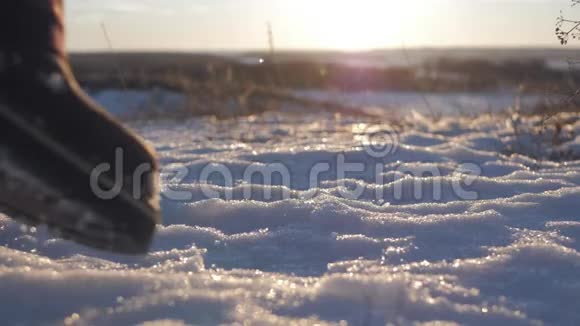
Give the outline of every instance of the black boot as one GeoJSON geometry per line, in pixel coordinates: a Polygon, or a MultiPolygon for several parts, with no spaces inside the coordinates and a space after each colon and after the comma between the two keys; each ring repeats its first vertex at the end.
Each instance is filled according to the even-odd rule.
{"type": "Polygon", "coordinates": [[[11,216],[33,225],[44,224],[61,236],[97,248],[132,254],[144,253],[148,250],[156,225],[160,222],[158,176],[158,166],[153,152],[133,133],[118,123],[84,94],[73,77],[64,49],[63,12],[62,0],[6,0],[0,6],[0,207],[11,216]]]}

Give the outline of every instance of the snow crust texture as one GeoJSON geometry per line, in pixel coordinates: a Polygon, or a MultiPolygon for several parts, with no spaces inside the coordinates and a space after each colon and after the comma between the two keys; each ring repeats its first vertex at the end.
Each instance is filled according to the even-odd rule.
{"type": "Polygon", "coordinates": [[[0,314],[4,325],[62,324],[75,325],[212,325],[216,324],[299,325],[384,325],[389,323],[397,325],[503,325],[579,324],[580,316],[580,162],[555,163],[509,152],[517,141],[512,128],[501,119],[484,116],[475,119],[449,118],[434,121],[415,115],[412,128],[396,133],[389,123],[318,115],[271,114],[228,122],[199,119],[183,122],[156,122],[134,126],[158,149],[164,169],[164,225],[160,226],[151,254],[143,257],[126,257],[95,251],[53,237],[43,229],[26,229],[6,217],[0,216],[0,314]],[[290,182],[274,177],[270,186],[258,179],[243,179],[249,167],[267,167],[279,163],[288,168],[290,182]],[[385,156],[369,155],[368,145],[376,133],[384,133],[396,142],[385,156]],[[368,170],[342,175],[337,170],[341,156],[347,163],[361,162],[368,170]],[[327,162],[330,167],[313,187],[309,175],[314,165],[327,162]],[[200,181],[208,166],[231,172],[231,183],[220,172],[207,176],[205,185],[200,181]],[[377,182],[376,166],[382,167],[382,182],[377,182]],[[175,192],[191,194],[176,201],[175,192]],[[187,170],[179,181],[174,172],[187,170]]]}

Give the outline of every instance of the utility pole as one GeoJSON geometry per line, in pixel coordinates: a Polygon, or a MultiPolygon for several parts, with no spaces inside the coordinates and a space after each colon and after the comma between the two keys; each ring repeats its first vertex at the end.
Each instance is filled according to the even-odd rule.
{"type": "Polygon", "coordinates": [[[267,22],[267,28],[268,40],[270,55],[270,60],[273,61],[275,53],[275,42],[273,30],[271,22],[267,22]]]}
{"type": "Polygon", "coordinates": [[[272,25],[269,20],[267,23],[267,28],[269,51],[269,55],[268,62],[273,69],[273,76],[272,84],[278,87],[283,84],[283,80],[280,73],[275,56],[275,39],[273,30],[272,25]]]}

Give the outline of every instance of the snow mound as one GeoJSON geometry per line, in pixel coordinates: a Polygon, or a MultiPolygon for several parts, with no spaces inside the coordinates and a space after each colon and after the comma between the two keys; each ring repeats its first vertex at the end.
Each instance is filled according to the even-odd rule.
{"type": "MultiPolygon", "coordinates": [[[[258,117],[243,118],[233,123],[200,118],[184,122],[155,122],[134,126],[158,149],[164,169],[163,221],[149,256],[129,257],[97,252],[51,236],[43,229],[25,228],[0,215],[0,314],[6,324],[130,325],[247,324],[281,325],[342,324],[362,325],[409,324],[576,324],[580,322],[580,219],[580,162],[558,163],[513,153],[515,131],[506,121],[486,116],[475,119],[447,118],[434,122],[420,116],[413,117],[415,128],[398,133],[385,124],[317,114],[298,116],[271,113],[258,117]],[[342,173],[340,168],[359,163],[364,169],[342,173]],[[311,171],[322,171],[313,183],[311,171]]],[[[575,138],[567,146],[576,146],[575,138]]]]}

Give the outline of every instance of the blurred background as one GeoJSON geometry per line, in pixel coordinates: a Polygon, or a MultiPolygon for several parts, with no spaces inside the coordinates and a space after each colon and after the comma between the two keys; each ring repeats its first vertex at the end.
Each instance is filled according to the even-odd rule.
{"type": "Polygon", "coordinates": [[[185,115],[213,115],[226,118],[272,110],[325,110],[346,114],[374,115],[388,112],[407,113],[413,111],[436,114],[474,114],[483,112],[500,112],[511,109],[534,112],[561,105],[561,99],[573,93],[580,75],[573,62],[577,52],[576,43],[563,48],[555,34],[555,27],[562,10],[573,13],[570,0],[423,0],[419,1],[367,0],[294,0],[219,0],[207,1],[169,0],[69,0],[67,4],[68,43],[75,72],[82,85],[99,101],[120,117],[128,119],[181,117],[185,115]]]}

